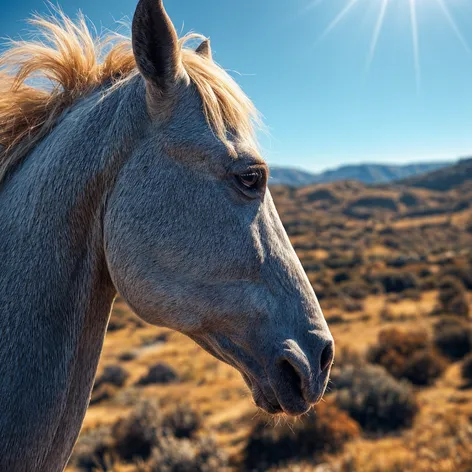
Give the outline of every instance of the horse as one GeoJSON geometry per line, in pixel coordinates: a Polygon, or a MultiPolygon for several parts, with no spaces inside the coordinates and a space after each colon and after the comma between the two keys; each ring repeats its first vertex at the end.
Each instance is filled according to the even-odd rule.
{"type": "Polygon", "coordinates": [[[90,32],[83,17],[75,21],[60,13],[31,20],[44,36],[39,40],[14,42],[0,57],[0,418],[0,470],[11,472],[53,472],[65,469],[87,409],[113,301],[118,292],[145,322],[184,333],[218,359],[240,370],[257,406],[270,414],[301,415],[322,399],[334,357],[334,343],[315,294],[281,222],[268,189],[269,171],[256,143],[260,114],[232,77],[213,60],[209,40],[196,34],[179,37],[160,0],[140,0],[133,17],[131,38],[100,38],[90,32]]]}

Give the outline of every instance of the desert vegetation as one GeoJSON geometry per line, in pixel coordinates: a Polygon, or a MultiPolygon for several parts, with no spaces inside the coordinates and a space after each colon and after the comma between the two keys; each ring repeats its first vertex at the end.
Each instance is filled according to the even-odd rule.
{"type": "Polygon", "coordinates": [[[137,318],[119,297],[115,305],[92,397],[91,404],[69,466],[71,471],[111,470],[144,472],[277,471],[387,472],[402,471],[472,471],[472,208],[472,185],[461,177],[456,184],[434,186],[430,178],[425,189],[415,180],[412,185],[365,186],[357,182],[342,182],[297,188],[273,187],[272,192],[286,229],[316,291],[337,343],[337,355],[325,401],[298,421],[270,418],[257,411],[238,372],[214,359],[184,336],[147,325],[137,318]]]}

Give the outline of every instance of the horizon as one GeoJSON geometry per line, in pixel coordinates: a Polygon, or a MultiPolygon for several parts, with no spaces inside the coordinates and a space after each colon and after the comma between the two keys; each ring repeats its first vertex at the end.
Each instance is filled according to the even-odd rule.
{"type": "Polygon", "coordinates": [[[287,169],[305,172],[316,175],[331,171],[335,171],[347,167],[375,166],[398,167],[412,166],[434,164],[443,164],[446,166],[452,166],[457,164],[463,160],[467,160],[472,158],[472,154],[468,155],[464,154],[453,158],[435,159],[411,160],[403,162],[390,160],[383,162],[374,159],[372,160],[361,160],[350,163],[341,163],[334,166],[329,165],[320,169],[322,170],[312,169],[294,164],[284,164],[280,165],[278,164],[270,165],[271,168],[278,169],[287,169]]]}
{"type": "MultiPolygon", "coordinates": [[[[262,0],[256,3],[246,0],[234,4],[212,0],[203,0],[198,3],[173,0],[164,3],[179,32],[195,31],[211,37],[215,60],[228,70],[239,72],[232,74],[262,113],[269,132],[260,134],[263,153],[270,166],[297,167],[312,172],[361,163],[400,164],[457,160],[459,156],[472,154],[472,5],[462,1],[438,0],[296,0],[289,2],[262,0]]],[[[118,28],[115,20],[132,17],[136,0],[105,0],[101,2],[64,0],[56,3],[72,18],[80,9],[99,30],[118,28]]],[[[30,0],[11,6],[0,19],[1,36],[16,38],[25,33],[26,21],[34,11],[45,14],[49,8],[43,1],[30,0]]]]}

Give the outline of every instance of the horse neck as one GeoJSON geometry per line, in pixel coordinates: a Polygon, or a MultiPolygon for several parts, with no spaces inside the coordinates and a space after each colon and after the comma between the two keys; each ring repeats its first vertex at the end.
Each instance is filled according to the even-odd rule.
{"type": "Polygon", "coordinates": [[[144,107],[144,94],[142,84],[136,80],[101,101],[98,92],[67,112],[48,137],[42,141],[0,187],[0,378],[0,470],[19,470],[54,471],[63,469],[79,431],[86,410],[106,328],[110,308],[115,292],[107,270],[102,238],[102,218],[107,196],[122,165],[128,156],[138,135],[144,107]]]}

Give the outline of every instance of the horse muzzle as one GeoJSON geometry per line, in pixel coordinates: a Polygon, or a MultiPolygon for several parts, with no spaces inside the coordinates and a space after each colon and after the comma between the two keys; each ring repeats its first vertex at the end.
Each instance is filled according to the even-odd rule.
{"type": "Polygon", "coordinates": [[[270,414],[279,414],[284,413],[290,416],[298,416],[304,414],[314,405],[321,401],[329,380],[329,374],[334,358],[334,342],[330,336],[318,337],[311,349],[304,351],[296,341],[289,339],[279,344],[280,348],[268,356],[260,355],[251,355],[228,339],[220,336],[205,336],[205,340],[193,338],[197,343],[217,358],[239,370],[252,393],[255,404],[263,410],[270,414]]]}

